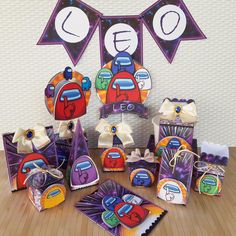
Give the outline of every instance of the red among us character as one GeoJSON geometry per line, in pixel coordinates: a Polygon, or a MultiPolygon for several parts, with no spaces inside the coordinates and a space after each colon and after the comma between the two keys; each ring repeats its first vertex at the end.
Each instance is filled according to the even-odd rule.
{"type": "Polygon", "coordinates": [[[117,217],[121,222],[121,223],[130,228],[136,227],[137,226],[141,224],[145,219],[149,213],[149,210],[146,209],[138,205],[136,205],[131,203],[121,202],[123,203],[118,203],[115,207],[114,213],[115,213],[117,217]]]}
{"type": "Polygon", "coordinates": [[[106,151],[104,156],[103,159],[103,167],[105,170],[108,169],[116,169],[121,171],[124,170],[125,166],[125,155],[123,151],[121,149],[117,148],[111,148],[106,151]]]}
{"type": "Polygon", "coordinates": [[[112,103],[126,101],[141,103],[141,97],[140,92],[137,81],[135,79],[133,75],[127,72],[119,72],[114,76],[109,84],[106,97],[106,103],[112,103]]]}
{"type": "Polygon", "coordinates": [[[22,161],[18,169],[17,178],[17,187],[18,189],[25,188],[26,186],[24,182],[26,178],[28,172],[29,172],[33,169],[37,167],[33,164],[35,164],[40,167],[44,166],[49,164],[47,160],[43,155],[35,153],[34,153],[27,155],[22,161]]]}
{"type": "Polygon", "coordinates": [[[60,89],[56,98],[55,107],[55,119],[58,120],[66,120],[78,118],[86,113],[86,103],[85,96],[80,85],[78,83],[72,82],[64,82],[64,83],[61,87],[60,85],[60,89]]]}

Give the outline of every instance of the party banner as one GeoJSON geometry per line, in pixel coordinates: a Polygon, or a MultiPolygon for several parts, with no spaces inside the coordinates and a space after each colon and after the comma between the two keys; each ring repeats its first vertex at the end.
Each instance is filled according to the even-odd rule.
{"type": "Polygon", "coordinates": [[[102,67],[105,64],[114,59],[114,58],[118,53],[125,52],[129,53],[133,59],[137,62],[142,65],[143,63],[143,39],[142,26],[142,22],[139,16],[115,16],[109,17],[101,17],[100,28],[100,42],[101,64],[102,67]]]}
{"type": "Polygon", "coordinates": [[[99,22],[100,18],[102,14],[88,5],[81,1],[75,0],[59,0],[52,14],[42,35],[38,42],[38,45],[56,45],[60,44],[64,46],[74,65],[76,65],[81,57],[89,42],[94,33],[99,22]]]}
{"type": "Polygon", "coordinates": [[[142,18],[145,25],[156,42],[169,62],[171,63],[174,58],[178,48],[181,41],[188,40],[195,40],[206,39],[206,37],[196,23],[186,6],[182,0],[159,0],[142,13],[142,18]]]}

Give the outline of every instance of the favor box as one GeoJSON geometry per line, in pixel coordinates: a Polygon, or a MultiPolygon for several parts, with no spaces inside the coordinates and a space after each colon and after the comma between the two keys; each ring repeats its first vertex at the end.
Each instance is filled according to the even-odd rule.
{"type": "Polygon", "coordinates": [[[48,137],[50,141],[47,145],[42,148],[37,150],[33,144],[33,151],[29,153],[18,153],[17,148],[17,143],[13,143],[13,138],[15,133],[9,133],[3,134],[3,141],[6,159],[11,190],[12,191],[21,190],[27,188],[24,182],[26,178],[27,173],[35,167],[32,163],[36,163],[39,166],[47,165],[58,166],[57,153],[56,155],[55,137],[52,125],[45,128],[48,137]]]}
{"type": "Polygon", "coordinates": [[[26,182],[28,189],[28,194],[29,198],[38,211],[40,211],[54,207],[58,205],[63,202],[64,202],[66,194],[66,189],[64,185],[64,181],[62,172],[57,169],[53,169],[49,167],[45,166],[41,168],[36,168],[29,172],[28,176],[27,177],[26,182]]]}
{"type": "Polygon", "coordinates": [[[161,199],[166,201],[169,203],[186,205],[189,197],[193,170],[194,158],[193,154],[185,150],[184,150],[177,155],[177,149],[172,149],[164,148],[162,154],[161,163],[158,177],[157,192],[157,196],[161,199]]]}

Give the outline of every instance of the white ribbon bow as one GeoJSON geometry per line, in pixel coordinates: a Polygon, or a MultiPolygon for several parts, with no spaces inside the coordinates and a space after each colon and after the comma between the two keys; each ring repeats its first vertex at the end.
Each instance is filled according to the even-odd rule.
{"type": "Polygon", "coordinates": [[[165,99],[165,101],[163,102],[159,111],[160,114],[161,112],[160,118],[166,120],[170,120],[174,121],[178,117],[180,118],[182,122],[187,123],[195,123],[197,120],[197,115],[196,106],[194,102],[184,105],[179,105],[172,103],[169,99],[165,99]]]}
{"type": "Polygon", "coordinates": [[[134,152],[133,150],[131,153],[131,155],[127,156],[127,161],[125,162],[137,162],[141,160],[143,160],[150,163],[155,163],[157,162],[154,156],[154,154],[152,151],[151,153],[149,149],[146,149],[144,153],[144,157],[141,156],[141,154],[140,149],[136,148],[134,152]]]}
{"type": "Polygon", "coordinates": [[[58,131],[59,135],[59,138],[67,139],[71,139],[72,138],[76,128],[77,120],[78,119],[74,119],[74,120],[65,121],[61,121],[59,125],[58,131]]]}
{"type": "Polygon", "coordinates": [[[12,142],[13,143],[17,143],[17,153],[32,153],[33,151],[33,145],[38,150],[39,150],[47,145],[50,141],[49,136],[48,138],[47,133],[45,127],[40,125],[36,125],[35,127],[31,129],[25,130],[21,128],[18,128],[14,135],[12,142]]]}
{"type": "Polygon", "coordinates": [[[95,130],[99,132],[100,134],[98,141],[98,147],[101,148],[109,148],[113,146],[113,138],[115,134],[121,141],[124,147],[126,147],[134,145],[134,141],[131,135],[132,131],[129,125],[122,122],[116,125],[110,125],[106,120],[102,119],[101,119],[99,123],[96,127],[95,130]]]}

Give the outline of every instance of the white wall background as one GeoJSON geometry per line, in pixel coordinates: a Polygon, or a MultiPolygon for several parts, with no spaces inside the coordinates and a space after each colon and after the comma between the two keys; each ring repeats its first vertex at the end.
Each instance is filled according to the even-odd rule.
{"type": "MultiPolygon", "coordinates": [[[[150,118],[156,113],[164,97],[194,98],[197,104],[200,120],[196,128],[195,136],[201,141],[205,140],[236,146],[236,68],[235,61],[236,45],[235,41],[236,37],[236,0],[214,0],[208,1],[184,0],[187,6],[198,24],[209,39],[205,40],[182,42],[177,53],[173,64],[169,64],[144,26],[144,65],[151,72],[154,87],[146,104],[151,110],[150,118]]],[[[44,89],[47,83],[52,76],[63,69],[67,65],[73,66],[66,52],[62,46],[35,46],[58,0],[13,0],[0,0],[0,74],[1,78],[0,93],[0,133],[14,131],[17,127],[28,128],[39,122],[47,125],[51,124],[58,125],[49,114],[44,104],[44,89]]],[[[139,14],[156,0],[115,0],[87,0],[86,2],[106,15],[139,14]]],[[[88,76],[94,81],[95,76],[100,67],[98,28],[95,34],[76,68],[80,72],[88,76]]],[[[87,115],[82,118],[82,124],[88,131],[91,146],[96,146],[98,133],[95,135],[94,128],[98,121],[99,115],[98,110],[101,105],[93,88],[87,115]]],[[[140,119],[136,115],[127,114],[123,116],[133,128],[135,141],[137,146],[145,146],[149,136],[153,131],[151,120],[140,119]]],[[[117,121],[121,120],[121,115],[111,115],[109,121],[117,121]]],[[[0,149],[3,143],[0,139],[0,149]]]]}

